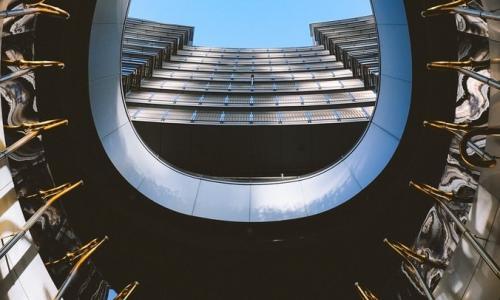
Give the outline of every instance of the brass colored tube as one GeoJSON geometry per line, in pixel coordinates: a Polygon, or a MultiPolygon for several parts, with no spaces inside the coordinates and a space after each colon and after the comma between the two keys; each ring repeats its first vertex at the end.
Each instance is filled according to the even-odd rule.
{"type": "Polygon", "coordinates": [[[55,297],[54,300],[60,300],[76,275],[81,267],[89,258],[103,243],[109,239],[106,235],[104,238],[94,244],[92,244],[80,258],[73,267],[70,272],[68,276],[63,283],[61,287],[55,297]]]}
{"type": "Polygon", "coordinates": [[[492,61],[488,60],[477,61],[471,60],[466,60],[464,61],[438,61],[432,62],[427,64],[427,68],[430,69],[440,69],[438,68],[447,69],[454,69],[468,67],[474,68],[479,67],[488,67],[492,61]]]}
{"type": "Polygon", "coordinates": [[[429,17],[438,16],[446,14],[459,14],[478,17],[486,19],[496,20],[496,21],[500,20],[500,15],[495,12],[486,11],[466,6],[470,1],[458,0],[460,1],[454,1],[450,3],[436,6],[430,8],[421,12],[422,17],[429,17]]]}
{"type": "Polygon", "coordinates": [[[57,61],[36,61],[14,60],[3,60],[2,63],[11,66],[15,66],[20,68],[20,69],[4,76],[0,77],[0,83],[6,82],[12,80],[22,77],[39,68],[46,67],[55,67],[64,68],[64,63],[57,61]]]}
{"type": "Polygon", "coordinates": [[[410,186],[423,193],[433,198],[453,222],[458,229],[463,234],[464,238],[468,240],[470,244],[477,252],[495,275],[496,277],[500,279],[500,267],[496,263],[480,244],[477,241],[473,236],[473,235],[455,215],[450,209],[442,198],[432,193],[428,193],[428,185],[410,182],[410,186]]]}
{"type": "Polygon", "coordinates": [[[40,1],[32,4],[25,4],[25,8],[8,10],[4,11],[0,11],[0,19],[3,18],[22,16],[26,15],[35,14],[44,14],[53,16],[58,17],[62,17],[68,20],[70,16],[69,13],[57,7],[45,4],[45,0],[40,1]]]}
{"type": "Polygon", "coordinates": [[[43,132],[60,126],[68,124],[68,120],[57,119],[48,121],[36,123],[27,123],[20,125],[16,126],[4,125],[4,129],[9,129],[23,131],[26,135],[20,139],[0,152],[0,160],[5,158],[16,151],[23,146],[35,138],[43,132]]]}
{"type": "Polygon", "coordinates": [[[363,287],[357,282],[354,284],[357,290],[361,300],[379,300],[379,298],[374,295],[371,291],[363,287]]]}
{"type": "Polygon", "coordinates": [[[62,263],[71,263],[75,261],[84,255],[91,249],[96,246],[99,242],[97,238],[96,238],[83,246],[73,251],[70,251],[66,253],[66,255],[59,259],[45,263],[46,266],[51,266],[62,263]]]}
{"type": "Polygon", "coordinates": [[[445,192],[426,184],[417,184],[412,181],[410,181],[409,185],[414,188],[430,196],[439,198],[444,201],[449,202],[453,200],[453,194],[451,193],[445,192]]]}
{"type": "Polygon", "coordinates": [[[430,290],[427,286],[424,280],[418,271],[418,270],[414,264],[411,259],[399,251],[399,247],[400,243],[396,244],[397,243],[390,242],[386,239],[384,239],[384,243],[385,243],[398,254],[403,257],[404,260],[403,265],[404,268],[415,276],[420,286],[423,290],[428,300],[434,300],[434,298],[430,290]]]}
{"type": "Polygon", "coordinates": [[[470,141],[476,136],[481,136],[500,135],[500,128],[489,128],[485,126],[474,126],[467,124],[460,124],[448,123],[441,121],[424,121],[424,127],[427,127],[439,129],[447,131],[455,135],[460,140],[459,147],[460,158],[464,165],[470,168],[491,168],[497,166],[496,157],[492,156],[480,149],[473,143],[470,141]],[[471,148],[474,152],[480,156],[480,158],[470,156],[467,152],[467,148],[471,148]]]}
{"type": "Polygon", "coordinates": [[[41,207],[36,211],[33,215],[25,224],[20,231],[15,234],[12,239],[9,240],[0,250],[0,259],[2,259],[8,252],[28,231],[40,218],[43,214],[53,203],[66,194],[83,184],[83,180],[76,183],[69,185],[62,189],[56,194],[55,194],[41,207]]]}
{"type": "Polygon", "coordinates": [[[70,186],[71,185],[67,183],[60,186],[47,190],[41,190],[37,193],[33,195],[28,196],[25,198],[40,198],[45,200],[50,197],[51,197],[70,186]]]}
{"type": "Polygon", "coordinates": [[[19,59],[21,60],[3,60],[2,63],[9,66],[13,66],[21,68],[29,68],[48,67],[53,67],[64,68],[65,66],[66,65],[62,62],[56,61],[27,61],[23,59],[19,59]]]}
{"type": "Polygon", "coordinates": [[[445,13],[449,13],[453,11],[453,9],[457,7],[462,5],[466,5],[466,4],[471,1],[461,0],[456,0],[445,4],[437,5],[430,8],[421,12],[422,17],[426,17],[439,15],[445,13]]]}
{"type": "Polygon", "coordinates": [[[417,253],[411,249],[407,246],[399,242],[392,242],[384,238],[384,243],[385,243],[404,259],[405,261],[410,262],[415,261],[419,264],[423,264],[442,269],[444,269],[448,266],[444,263],[430,260],[428,257],[417,253]]]}
{"type": "Polygon", "coordinates": [[[135,290],[139,284],[138,280],[134,282],[129,284],[113,299],[116,300],[127,300],[132,294],[135,290]]]}
{"type": "Polygon", "coordinates": [[[33,123],[24,123],[20,125],[4,125],[4,128],[18,130],[26,132],[36,131],[40,131],[49,130],[56,127],[63,125],[67,125],[69,123],[68,120],[62,119],[53,119],[55,120],[50,120],[41,122],[33,123]]]}
{"type": "Polygon", "coordinates": [[[479,61],[474,61],[470,60],[466,61],[440,61],[432,62],[427,64],[427,68],[430,70],[439,69],[451,70],[455,70],[463,74],[481,82],[486,84],[491,87],[498,89],[500,89],[500,81],[498,81],[480,74],[469,69],[464,68],[467,67],[477,67],[482,66],[486,67],[493,63],[497,63],[498,59],[494,59],[493,62],[489,60],[479,61]]]}

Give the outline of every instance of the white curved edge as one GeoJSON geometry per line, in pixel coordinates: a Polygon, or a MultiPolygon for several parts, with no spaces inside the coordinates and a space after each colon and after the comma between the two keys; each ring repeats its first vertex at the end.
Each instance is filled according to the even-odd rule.
{"type": "MultiPolygon", "coordinates": [[[[0,260],[0,299],[30,300],[41,299],[51,300],[57,293],[57,289],[50,276],[42,260],[38,254],[38,249],[32,240],[29,231],[26,236],[22,239],[9,251],[5,257],[0,260]]],[[[17,197],[7,159],[0,162],[0,239],[8,242],[8,236],[18,231],[26,222],[20,204],[17,200],[17,197]]],[[[0,151],[5,149],[6,144],[3,126],[0,126],[0,151]]],[[[13,1],[7,0],[5,1],[0,1],[0,11],[3,11],[13,1]]],[[[3,124],[2,115],[2,109],[0,105],[0,120],[3,124]]],[[[0,32],[3,32],[3,22],[0,22],[0,32]]],[[[2,45],[0,38],[0,51],[2,45]]]]}
{"type": "Polygon", "coordinates": [[[89,63],[89,86],[92,113],[98,133],[108,156],[121,175],[139,191],[153,201],[167,208],[183,214],[216,220],[242,222],[259,222],[278,221],[306,217],[327,211],[349,200],[373,181],[385,168],[396,151],[407,121],[411,99],[412,63],[410,42],[403,0],[371,0],[378,25],[381,54],[381,83],[378,102],[373,119],[363,137],[349,155],[329,169],[300,180],[278,183],[251,183],[247,184],[224,182],[191,176],[174,169],[157,158],[140,140],[127,114],[121,84],[120,66],[121,52],[121,38],[130,0],[97,0],[91,35],[89,63]]]}

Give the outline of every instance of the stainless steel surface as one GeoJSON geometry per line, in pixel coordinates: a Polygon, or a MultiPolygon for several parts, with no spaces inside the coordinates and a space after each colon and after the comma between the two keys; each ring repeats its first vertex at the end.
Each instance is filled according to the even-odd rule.
{"type": "Polygon", "coordinates": [[[32,69],[21,69],[15,72],[13,72],[7,75],[0,77],[0,83],[6,82],[23,76],[33,71],[33,67],[32,69]]]}
{"type": "MultiPolygon", "coordinates": [[[[434,292],[436,299],[498,299],[500,294],[500,282],[490,269],[463,238],[461,244],[455,253],[448,269],[434,292]]],[[[469,220],[466,225],[473,235],[480,238],[479,242],[488,254],[496,263],[500,264],[500,188],[498,183],[500,179],[500,167],[493,168],[482,171],[480,176],[478,192],[472,210],[469,215],[469,220]]],[[[500,54],[500,22],[489,18],[488,25],[490,44],[490,59],[498,58],[500,54]]],[[[500,127],[500,94],[498,89],[490,88],[490,105],[488,125],[492,127],[500,127]]],[[[498,137],[488,137],[486,144],[486,152],[497,156],[500,152],[500,141],[498,137]]],[[[495,0],[486,0],[482,2],[484,11],[494,12],[500,10],[500,2],[495,0]]],[[[500,80],[500,64],[491,64],[490,69],[491,77],[496,80],[500,80]]]]}
{"type": "MultiPolygon", "coordinates": [[[[33,299],[47,299],[56,294],[56,288],[33,244],[29,231],[25,236],[26,237],[18,242],[0,262],[0,299],[7,299],[26,300],[33,299]],[[25,272],[17,272],[22,268],[25,272]],[[15,270],[11,266],[16,266],[15,270]]],[[[2,241],[16,232],[26,221],[21,207],[18,201],[9,167],[5,160],[2,160],[0,164],[0,238],[2,241]]],[[[0,150],[4,150],[6,145],[3,126],[0,126],[0,150]]],[[[13,0],[4,0],[0,2],[0,11],[5,11],[8,5],[12,4],[13,0]]],[[[3,77],[0,81],[22,75],[18,73],[14,76],[3,77]]],[[[3,22],[0,22],[0,31],[3,31],[3,22]]],[[[0,39],[0,49],[2,49],[2,39],[0,39]]],[[[0,106],[0,117],[2,110],[0,106]]],[[[28,70],[25,74],[31,72],[28,70]]]]}
{"type": "Polygon", "coordinates": [[[60,300],[72,282],[75,278],[78,272],[84,263],[88,262],[87,261],[90,257],[103,243],[109,239],[106,235],[104,238],[94,244],[92,244],[91,248],[88,249],[75,264],[72,268],[69,274],[61,285],[61,286],[56,295],[53,300],[60,300]]]}
{"type": "Polygon", "coordinates": [[[493,20],[500,21],[500,14],[492,12],[483,11],[481,10],[471,9],[460,7],[458,7],[453,10],[457,13],[475,16],[487,19],[491,19],[493,20]]]}
{"type": "MultiPolygon", "coordinates": [[[[415,263],[422,264],[434,264],[435,262],[428,259],[426,256],[419,254],[405,245],[399,242],[394,242],[384,239],[384,243],[396,253],[403,258],[402,268],[404,269],[406,273],[410,274],[415,277],[418,284],[418,290],[422,289],[425,296],[430,300],[434,300],[434,298],[418,269],[415,263]]],[[[438,264],[441,269],[442,265],[438,264]]]]}
{"type": "Polygon", "coordinates": [[[43,14],[60,17],[68,18],[70,17],[68,13],[60,8],[43,3],[46,0],[40,0],[39,2],[30,4],[25,4],[23,8],[18,8],[10,10],[6,10],[0,11],[0,18],[7,18],[11,17],[22,16],[32,14],[43,14]]]}
{"type": "Polygon", "coordinates": [[[298,48],[273,49],[239,49],[211,48],[202,47],[192,48],[186,46],[195,28],[131,19],[126,19],[122,51],[122,79],[130,116],[135,122],[224,126],[229,125],[247,126],[254,125],[302,125],[350,122],[364,122],[370,120],[376,98],[374,89],[378,80],[378,44],[373,16],[362,18],[354,18],[342,21],[341,27],[336,23],[319,26],[314,29],[316,35],[327,31],[336,33],[321,41],[325,47],[334,41],[342,50],[333,55],[322,47],[308,49],[298,48]],[[357,101],[355,94],[370,93],[374,96],[372,101],[357,101]],[[331,109],[341,103],[331,100],[348,95],[353,101],[343,101],[341,110],[331,109]],[[351,27],[355,27],[356,39],[350,37],[351,27]],[[361,28],[366,19],[370,21],[370,27],[361,28]],[[154,99],[173,99],[170,101],[159,101],[154,99]],[[227,111],[236,105],[240,109],[227,111]],[[307,100],[321,98],[321,102],[307,100]],[[366,38],[372,40],[367,47],[366,38]],[[295,104],[289,99],[295,98],[295,104]],[[288,107],[295,106],[293,110],[288,107]]]}
{"type": "Polygon", "coordinates": [[[23,227],[11,237],[7,243],[0,248],[0,259],[2,259],[14,246],[17,242],[22,239],[36,222],[41,218],[43,214],[52,204],[54,202],[67,193],[71,191],[82,184],[84,183],[80,181],[77,183],[67,187],[61,191],[57,194],[53,196],[33,214],[31,218],[27,220],[23,227]]]}

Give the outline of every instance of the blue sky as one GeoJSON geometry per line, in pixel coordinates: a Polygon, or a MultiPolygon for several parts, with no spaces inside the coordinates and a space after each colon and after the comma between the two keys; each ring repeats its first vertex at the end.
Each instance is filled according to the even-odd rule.
{"type": "Polygon", "coordinates": [[[313,22],[341,19],[372,14],[369,0],[238,0],[182,0],[178,1],[156,0],[132,0],[128,16],[169,23],[195,26],[194,45],[229,47],[271,47],[304,46],[311,45],[312,41],[309,34],[309,24],[313,22]]]}

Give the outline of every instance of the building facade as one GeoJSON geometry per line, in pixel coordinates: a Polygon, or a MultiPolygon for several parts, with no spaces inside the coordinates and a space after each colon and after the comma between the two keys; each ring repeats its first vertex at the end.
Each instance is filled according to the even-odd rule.
{"type": "Polygon", "coordinates": [[[349,151],[363,132],[372,115],[377,96],[378,50],[373,16],[334,22],[310,24],[315,45],[289,48],[220,48],[192,46],[194,28],[134,19],[128,19],[126,23],[122,56],[123,85],[129,115],[146,144],[168,162],[183,170],[220,177],[285,177],[303,175],[327,167],[349,151]],[[225,161],[205,160],[205,156],[225,156],[225,161]],[[240,165],[236,171],[231,165],[240,165]]]}
{"type": "MultiPolygon", "coordinates": [[[[348,57],[358,58],[359,53],[346,50],[335,52],[329,45],[336,45],[337,38],[328,36],[314,46],[287,48],[255,49],[214,48],[191,46],[194,28],[129,19],[125,31],[123,58],[124,83],[130,117],[136,122],[149,122],[214,125],[299,125],[352,122],[366,122],[371,118],[376,97],[375,82],[377,63],[372,63],[368,69],[357,60],[352,64],[348,57]]],[[[361,31],[363,35],[371,36],[375,29],[372,17],[349,20],[334,26],[311,25],[318,41],[325,34],[323,30],[346,32],[350,30],[361,31]]],[[[370,51],[372,62],[378,61],[376,38],[370,51]]],[[[355,48],[359,41],[355,39],[349,45],[355,48]]],[[[345,37],[340,35],[338,42],[345,37]]]]}
{"type": "MultiPolygon", "coordinates": [[[[409,0],[371,1],[378,24],[378,39],[373,36],[373,20],[367,17],[310,25],[315,46],[289,49],[225,49],[192,47],[194,28],[126,19],[129,0],[64,1],[59,9],[46,3],[28,4],[19,0],[0,1],[2,69],[0,81],[3,127],[0,131],[1,172],[0,231],[0,299],[125,299],[133,292],[136,299],[268,299],[313,298],[352,299],[358,289],[361,298],[400,299],[495,299],[499,296],[500,260],[498,244],[500,215],[499,129],[499,64],[492,63],[498,55],[498,1],[488,0],[458,6],[455,14],[425,18],[440,8],[409,0]],[[307,152],[307,143],[333,157],[332,145],[338,148],[343,136],[361,136],[357,145],[345,144],[348,153],[342,160],[319,172],[294,178],[237,181],[190,174],[164,163],[157,155],[180,144],[174,157],[198,148],[204,151],[187,153],[187,160],[199,163],[196,158],[219,163],[255,143],[261,150],[259,157],[284,157],[283,164],[298,161],[310,167],[319,152],[307,152]],[[258,122],[248,116],[266,112],[273,116],[293,112],[302,116],[320,110],[365,109],[371,105],[352,102],[341,104],[299,105],[257,105],[257,96],[294,97],[347,94],[365,91],[379,94],[370,121],[336,119],[258,122]],[[327,71],[350,70],[351,77],[295,79],[295,75],[317,74],[324,70],[255,72],[260,67],[314,65],[313,57],[341,63],[343,67],[327,71]],[[160,120],[133,119],[150,108],[167,110],[160,120]],[[328,87],[346,79],[363,83],[364,90],[328,87]],[[150,92],[143,104],[132,105],[124,96],[150,92]],[[433,129],[464,130],[449,140],[433,129]],[[230,122],[225,116],[240,112],[243,120],[230,122]],[[204,149],[208,142],[218,145],[210,157],[204,149]],[[454,71],[442,72],[424,69],[425,64],[454,71]],[[167,119],[185,109],[189,118],[167,119]],[[279,80],[275,73],[293,75],[294,80],[279,80]],[[193,101],[193,95],[202,95],[197,105],[178,104],[193,101]],[[378,40],[381,51],[380,72],[376,57],[378,40]],[[151,103],[159,95],[167,96],[164,103],[151,103]],[[232,102],[238,95],[247,100],[237,105],[232,102]],[[160,148],[153,144],[143,145],[160,137],[160,148]],[[209,110],[215,117],[197,119],[209,110]],[[170,130],[178,132],[176,138],[164,134],[170,130]],[[182,66],[197,65],[186,73],[182,66]],[[359,135],[353,135],[353,125],[360,129],[359,135]],[[263,86],[265,72],[271,79],[263,86]],[[212,59],[216,62],[202,63],[200,59],[212,59]],[[236,148],[253,134],[251,141],[236,148]],[[213,67],[203,73],[201,67],[213,67]]],[[[255,164],[254,156],[238,157],[236,161],[245,160],[255,164]]]]}

